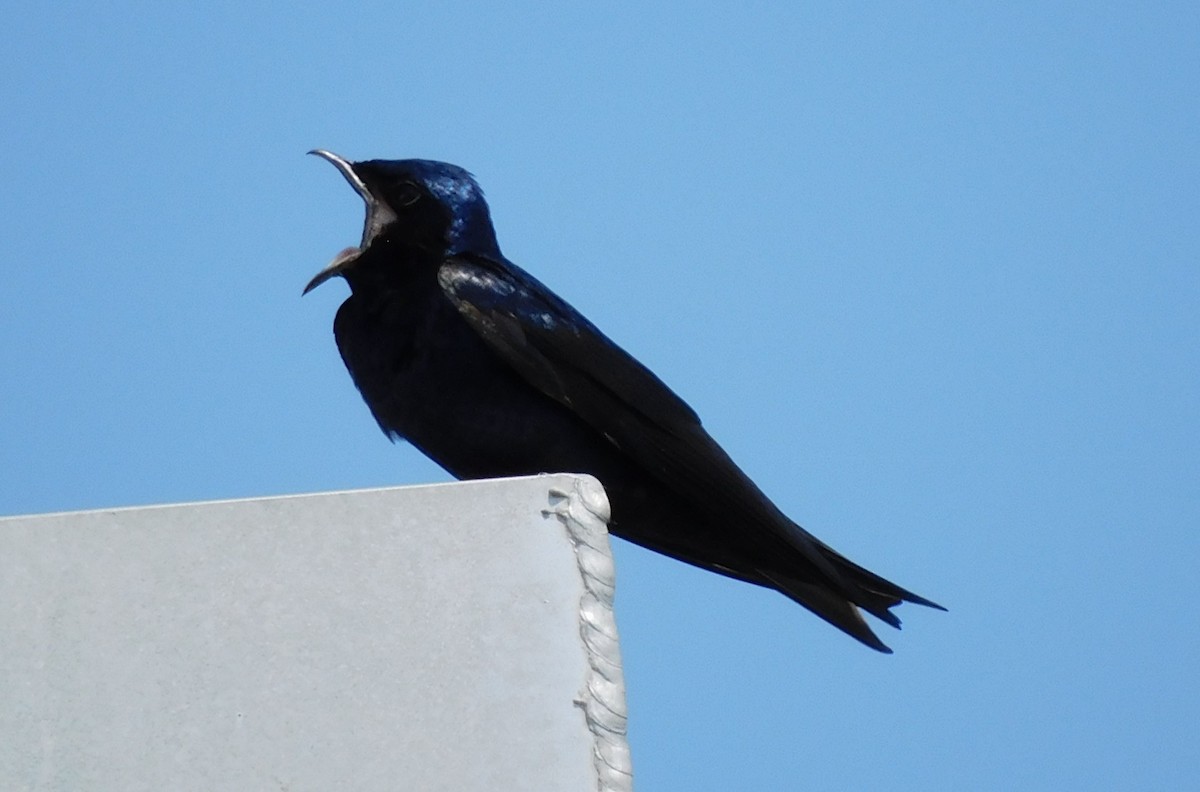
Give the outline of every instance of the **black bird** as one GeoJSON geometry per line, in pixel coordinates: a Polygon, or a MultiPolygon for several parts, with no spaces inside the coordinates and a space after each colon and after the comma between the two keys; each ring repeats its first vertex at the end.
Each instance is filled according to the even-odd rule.
{"type": "Polygon", "coordinates": [[[605,485],[612,511],[611,533],[704,569],[779,591],[871,648],[890,652],[865,623],[859,608],[898,628],[901,622],[889,609],[906,601],[936,608],[941,607],[849,561],[785,516],[736,465],[705,430],[695,412],[668,387],[552,291],[501,255],[483,193],[470,173],[452,164],[426,160],[350,162],[325,150],[312,151],[335,166],[367,204],[361,246],[347,249],[305,286],[304,294],[338,274],[348,282],[352,293],[337,312],[333,330],[341,356],[376,421],[390,439],[405,438],[458,479],[475,479],[562,471],[591,473],[605,485]]]}

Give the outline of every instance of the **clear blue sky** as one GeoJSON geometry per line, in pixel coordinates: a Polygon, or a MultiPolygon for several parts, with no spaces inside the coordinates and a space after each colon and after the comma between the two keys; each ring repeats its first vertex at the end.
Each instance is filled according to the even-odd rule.
{"type": "Polygon", "coordinates": [[[619,601],[636,773],[641,790],[1183,789],[1200,785],[1200,624],[1195,593],[1200,554],[1200,5],[1123,4],[754,4],[385,3],[349,8],[216,2],[175,9],[144,4],[9,4],[0,36],[0,261],[0,513],[11,514],[442,481],[446,476],[412,449],[383,439],[345,374],[330,336],[341,283],[300,298],[303,283],[361,232],[361,203],[328,164],[302,154],[319,145],[353,158],[420,156],[471,168],[488,191],[504,252],[566,297],[685,396],[733,456],[790,515],[856,560],[950,607],[948,615],[905,606],[903,633],[881,629],[896,655],[876,656],[782,598],[618,544],[619,601]]]}

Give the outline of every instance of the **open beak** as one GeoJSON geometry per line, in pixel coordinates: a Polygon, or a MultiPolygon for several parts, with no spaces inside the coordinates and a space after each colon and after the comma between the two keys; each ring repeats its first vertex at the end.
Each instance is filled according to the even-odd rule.
{"type": "Polygon", "coordinates": [[[374,236],[381,232],[384,227],[396,219],[395,213],[385,202],[373,194],[368,186],[355,171],[351,163],[338,155],[324,149],[315,149],[307,153],[323,158],[334,165],[346,180],[363,199],[366,205],[366,219],[360,246],[347,248],[337,255],[330,264],[317,274],[305,287],[302,294],[306,294],[329,279],[342,274],[353,265],[374,236]]]}
{"type": "Polygon", "coordinates": [[[302,297],[328,280],[340,274],[346,269],[352,265],[362,252],[359,247],[348,247],[336,256],[329,264],[310,280],[303,290],[302,297]]]}

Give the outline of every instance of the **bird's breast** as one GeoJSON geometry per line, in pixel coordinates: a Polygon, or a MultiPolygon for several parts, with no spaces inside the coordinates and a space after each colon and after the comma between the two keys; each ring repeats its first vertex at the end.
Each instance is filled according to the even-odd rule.
{"type": "Polygon", "coordinates": [[[589,454],[609,454],[593,431],[569,410],[532,387],[488,347],[439,290],[435,294],[399,293],[369,301],[352,296],[338,311],[334,332],[341,355],[355,383],[379,425],[390,436],[406,439],[460,479],[528,474],[585,468],[589,454]]]}

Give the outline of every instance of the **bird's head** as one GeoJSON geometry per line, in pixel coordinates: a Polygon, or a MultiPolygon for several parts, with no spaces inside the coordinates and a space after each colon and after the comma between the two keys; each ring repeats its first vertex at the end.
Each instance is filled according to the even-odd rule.
{"type": "Polygon", "coordinates": [[[480,187],[470,173],[456,165],[430,160],[375,160],[352,162],[328,151],[319,149],[310,152],[334,165],[365,202],[366,214],[361,243],[342,252],[304,288],[304,294],[333,277],[351,272],[364,253],[373,245],[385,240],[406,248],[447,256],[466,253],[499,255],[489,210],[480,187]]]}

